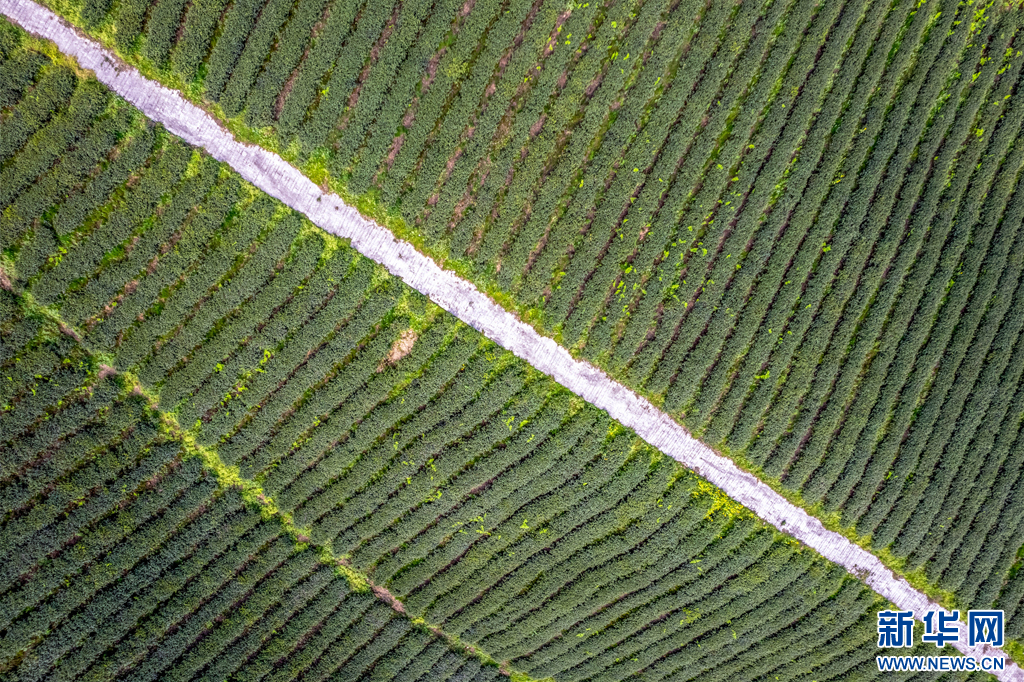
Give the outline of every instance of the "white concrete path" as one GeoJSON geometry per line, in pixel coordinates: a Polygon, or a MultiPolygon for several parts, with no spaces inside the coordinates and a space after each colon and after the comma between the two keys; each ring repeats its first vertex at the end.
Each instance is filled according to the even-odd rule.
{"type": "MultiPolygon", "coordinates": [[[[439,267],[434,261],[344,203],[337,195],[325,193],[302,173],[272,152],[236,141],[212,116],[173,91],[147,78],[49,10],[29,0],[0,0],[0,12],[31,33],[55,42],[60,50],[96,74],[96,78],[175,134],[232,166],[241,176],[265,192],[308,216],[311,221],[332,234],[351,240],[352,246],[428,297],[437,304],[627,426],[652,445],[706,478],[761,518],[845,568],[899,608],[912,611],[919,620],[928,610],[943,610],[870,553],[839,534],[825,529],[821,522],[690,435],[684,428],[651,404],[588,363],[575,359],[563,348],[493,302],[474,285],[439,267]]],[[[966,655],[1005,659],[1005,670],[993,674],[1002,681],[1024,682],[1024,672],[1000,650],[988,645],[969,647],[967,626],[960,620],[961,641],[954,646],[966,655]]],[[[924,628],[918,625],[916,642],[924,628]]]]}

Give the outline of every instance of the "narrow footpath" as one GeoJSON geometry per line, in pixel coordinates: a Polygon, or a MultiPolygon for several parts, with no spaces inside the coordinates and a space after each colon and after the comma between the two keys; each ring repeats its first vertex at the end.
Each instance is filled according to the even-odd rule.
{"type": "MultiPolygon", "coordinates": [[[[239,142],[209,114],[176,92],[142,76],[138,71],[48,9],[29,0],[0,0],[0,12],[30,33],[53,42],[86,69],[93,71],[97,79],[176,135],[227,163],[256,187],[306,215],[314,224],[335,235],[350,240],[353,248],[378,263],[454,315],[634,431],[647,442],[707,479],[761,518],[840,565],[902,610],[912,610],[918,619],[931,610],[946,611],[883,564],[876,556],[835,532],[826,529],[821,522],[695,438],[666,414],[589,363],[575,359],[552,339],[543,336],[491,300],[473,284],[438,266],[433,260],[343,202],[337,195],[325,192],[279,156],[260,147],[239,142]]],[[[969,646],[967,627],[962,618],[958,625],[962,637],[954,646],[966,656],[1003,658],[1006,669],[991,673],[1004,682],[1024,682],[1024,671],[1001,650],[990,645],[969,646]]]]}

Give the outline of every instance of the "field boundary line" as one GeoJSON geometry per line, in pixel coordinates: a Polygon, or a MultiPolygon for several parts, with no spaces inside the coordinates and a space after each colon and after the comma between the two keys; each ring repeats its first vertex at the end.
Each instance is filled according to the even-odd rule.
{"type": "MultiPolygon", "coordinates": [[[[335,194],[325,191],[274,152],[238,141],[214,117],[175,91],[147,78],[108,49],[48,9],[30,0],[0,0],[0,12],[30,33],[56,43],[61,52],[76,59],[82,68],[93,71],[98,80],[177,136],[226,163],[257,188],[307,216],[317,226],[350,242],[353,248],[373,260],[455,316],[634,431],[647,442],[699,474],[768,523],[846,569],[900,609],[913,611],[919,620],[927,610],[948,611],[916,589],[874,555],[840,534],[825,528],[822,522],[722,455],[690,435],[687,430],[649,402],[589,363],[576,359],[552,339],[542,335],[489,298],[472,283],[443,268],[406,241],[399,240],[389,230],[364,217],[335,194]]],[[[1003,651],[988,644],[969,646],[967,625],[961,619],[957,624],[962,637],[953,646],[966,656],[1002,658],[1006,669],[990,673],[1003,682],[1024,682],[1024,671],[1003,651]]]]}

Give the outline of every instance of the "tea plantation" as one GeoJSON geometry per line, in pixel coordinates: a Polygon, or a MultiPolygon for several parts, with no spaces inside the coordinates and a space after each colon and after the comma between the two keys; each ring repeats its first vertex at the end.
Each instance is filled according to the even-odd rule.
{"type": "MultiPolygon", "coordinates": [[[[47,46],[0,20],[0,541],[5,547],[0,601],[0,679],[407,680],[888,680],[876,667],[876,613],[888,605],[861,582],[753,517],[710,485],[459,322],[340,242],[151,122],[47,46]]],[[[52,4],[135,60],[347,188],[401,214],[426,247],[533,315],[541,328],[649,396],[701,436],[866,536],[971,608],[1004,608],[1009,638],[1024,638],[1022,400],[1024,298],[1020,228],[1024,214],[1020,9],[960,2],[562,2],[279,0],[87,0],[52,4]]],[[[954,672],[899,679],[969,679],[954,672]]]]}
{"type": "Polygon", "coordinates": [[[735,3],[699,0],[584,2],[257,0],[52,0],[51,5],[162,79],[197,97],[309,169],[403,220],[407,234],[535,321],[536,326],[646,395],[700,436],[858,534],[969,604],[990,604],[1007,588],[1012,602],[1023,588],[1004,584],[1019,562],[1023,513],[1020,379],[1024,364],[1021,226],[1024,216],[1021,76],[1024,12],[1018,3],[947,0],[772,0],[735,3]]]}
{"type": "Polygon", "coordinates": [[[1,485],[3,554],[0,679],[493,680],[510,674],[571,680],[690,679],[840,679],[876,677],[875,613],[887,605],[866,586],[751,516],[717,490],[435,307],[366,259],[244,183],[232,171],[167,134],[37,41],[4,23],[2,69],[20,73],[5,93],[3,133],[2,415],[1,485]]]}

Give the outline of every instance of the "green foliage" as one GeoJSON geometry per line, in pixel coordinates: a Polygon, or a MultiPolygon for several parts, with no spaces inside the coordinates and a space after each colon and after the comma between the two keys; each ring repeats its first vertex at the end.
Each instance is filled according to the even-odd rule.
{"type": "Polygon", "coordinates": [[[0,121],[0,162],[6,163],[29,139],[42,126],[61,108],[65,105],[78,89],[78,83],[72,71],[65,66],[48,63],[39,69],[38,76],[29,90],[8,110],[0,121]]]}
{"type": "Polygon", "coordinates": [[[186,4],[185,0],[164,0],[150,10],[150,18],[146,26],[146,40],[144,50],[145,57],[158,66],[163,64],[166,60],[179,26],[183,10],[186,4]]]}
{"type": "Polygon", "coordinates": [[[171,61],[173,70],[187,81],[191,81],[202,64],[210,48],[210,43],[217,26],[217,22],[226,4],[226,0],[195,0],[184,19],[183,34],[171,51],[171,61]]]}
{"type": "MultiPolygon", "coordinates": [[[[3,541],[2,665],[15,679],[498,679],[501,659],[513,673],[569,679],[831,679],[870,671],[874,612],[885,606],[864,586],[752,518],[711,486],[652,453],[633,436],[443,313],[423,314],[428,302],[210,159],[148,124],[99,86],[27,47],[20,33],[0,24],[0,246],[12,288],[0,297],[3,541]]],[[[1021,494],[1022,192],[1020,12],[1000,11],[980,22],[973,7],[946,0],[919,3],[713,2],[520,3],[162,0],[158,3],[85,1],[81,21],[103,28],[122,53],[191,86],[238,124],[257,128],[349,190],[402,215],[428,250],[457,259],[459,270],[529,313],[538,326],[654,399],[705,439],[725,446],[971,605],[1004,607],[1012,637],[1022,633],[1021,494]]]]}
{"type": "MultiPolygon", "coordinates": [[[[224,92],[214,97],[221,105],[228,116],[235,116],[244,106],[246,94],[253,85],[279,29],[288,17],[292,4],[292,0],[272,0],[260,9],[254,25],[245,36],[245,44],[237,60],[230,69],[230,77],[224,86],[224,92]]],[[[216,91],[208,88],[207,93],[212,96],[216,91]]]]}
{"type": "MultiPolygon", "coordinates": [[[[291,91],[285,100],[277,120],[277,129],[282,139],[290,141],[303,125],[307,110],[315,100],[331,96],[322,80],[330,73],[339,51],[344,45],[352,30],[353,21],[362,3],[357,0],[345,0],[333,3],[329,11],[326,24],[315,38],[298,74],[292,83],[291,91]]],[[[341,96],[336,90],[335,97],[341,96]]]]}
{"type": "MultiPolygon", "coordinates": [[[[205,96],[214,101],[218,101],[259,15],[262,4],[255,0],[245,0],[242,2],[232,3],[217,25],[217,37],[206,63],[206,71],[203,85],[205,96]]],[[[207,32],[197,26],[197,36],[192,44],[186,44],[184,59],[187,67],[179,69],[188,76],[196,67],[190,66],[197,61],[202,39],[207,32]]],[[[280,7],[279,1],[275,6],[280,7]]],[[[207,39],[214,37],[210,35],[207,39]]]]}

